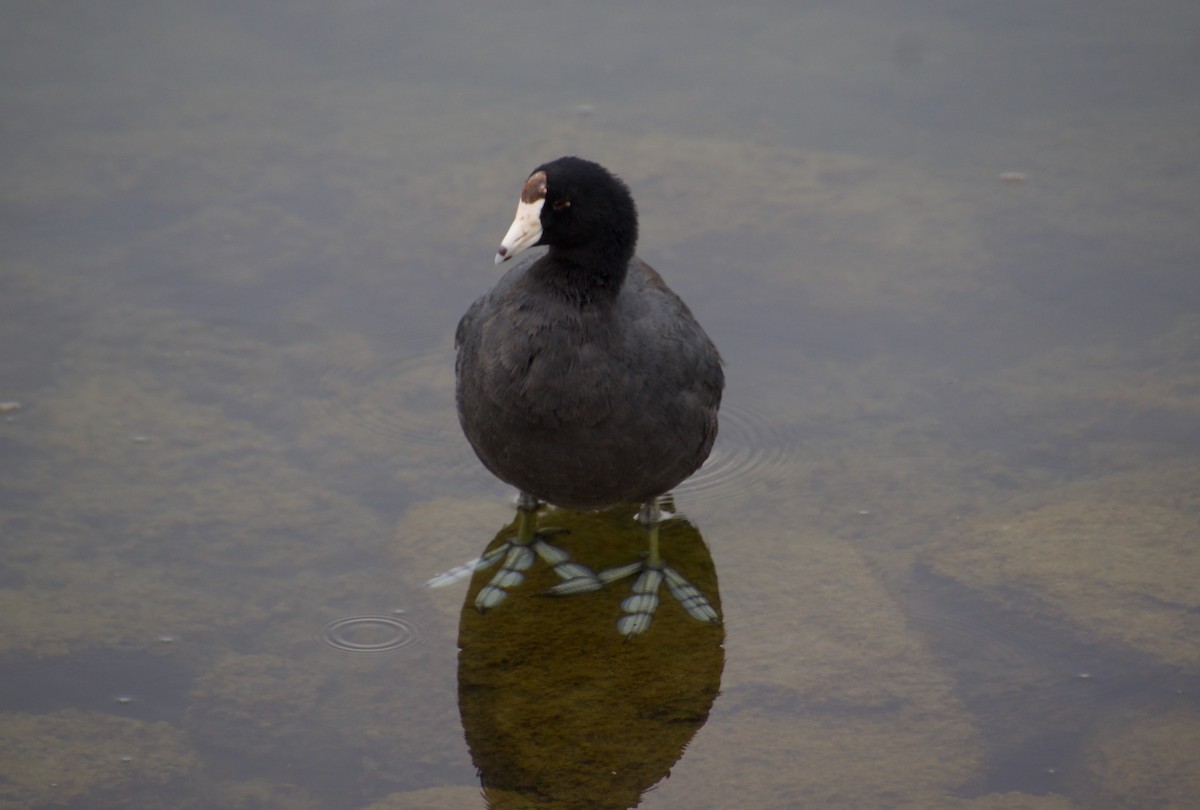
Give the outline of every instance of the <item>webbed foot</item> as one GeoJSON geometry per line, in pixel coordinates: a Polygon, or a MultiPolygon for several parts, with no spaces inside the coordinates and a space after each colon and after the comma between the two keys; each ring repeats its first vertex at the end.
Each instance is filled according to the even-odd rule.
{"type": "Polygon", "coordinates": [[[486,570],[503,560],[500,569],[476,596],[474,606],[483,613],[503,602],[511,589],[523,583],[527,572],[538,557],[549,564],[562,582],[557,588],[569,588],[563,592],[580,593],[599,589],[602,584],[590,568],[572,561],[568,552],[547,542],[548,538],[567,533],[567,529],[551,527],[536,528],[536,514],[542,504],[535,498],[522,491],[517,500],[518,517],[516,534],[512,538],[481,556],[431,578],[425,584],[430,587],[440,587],[454,583],[478,571],[486,570]]]}
{"type": "Polygon", "coordinates": [[[596,576],[601,583],[606,584],[637,574],[631,588],[631,595],[620,602],[624,614],[617,621],[618,631],[628,639],[645,632],[650,626],[660,601],[658,592],[664,580],[670,593],[690,617],[700,621],[713,624],[720,624],[719,616],[706,597],[676,570],[663,562],[659,548],[659,530],[663,515],[656,500],[644,504],[636,519],[648,530],[649,552],[645,560],[600,571],[596,576]]]}

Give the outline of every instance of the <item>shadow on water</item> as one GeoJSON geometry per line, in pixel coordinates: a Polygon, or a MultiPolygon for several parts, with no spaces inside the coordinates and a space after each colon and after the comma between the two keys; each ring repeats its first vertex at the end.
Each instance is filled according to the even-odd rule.
{"type": "MultiPolygon", "coordinates": [[[[180,657],[141,650],[122,651],[109,648],[94,648],[63,655],[33,660],[16,657],[0,660],[0,711],[46,713],[70,709],[97,711],[149,722],[162,721],[177,723],[181,722],[192,677],[191,666],[180,657]]],[[[175,644],[174,638],[165,637],[159,642],[162,647],[175,644]]]]}
{"type": "Polygon", "coordinates": [[[1106,719],[1133,708],[1150,715],[1171,712],[1185,706],[1200,711],[1200,680],[1195,675],[1159,665],[1145,657],[1097,639],[1089,640],[1075,626],[1030,609],[1020,598],[1002,603],[918,565],[902,603],[913,629],[925,636],[941,665],[954,677],[956,694],[982,730],[988,751],[988,765],[969,783],[960,788],[959,795],[973,797],[1014,791],[1034,795],[1075,792],[1086,795],[1092,788],[1083,772],[1088,744],[1106,719]]]}
{"type": "MultiPolygon", "coordinates": [[[[664,593],[648,629],[628,637],[620,633],[620,617],[637,598],[627,578],[611,582],[599,590],[566,596],[547,595],[560,581],[553,567],[539,560],[497,606],[482,612],[475,604],[479,595],[497,576],[493,570],[478,570],[467,591],[459,627],[459,703],[467,741],[490,807],[628,808],[638,805],[640,796],[666,777],[690,740],[704,724],[718,692],[724,661],[724,631],[720,624],[700,621],[664,593]]],[[[552,537],[557,550],[595,571],[616,570],[645,559],[647,531],[634,520],[635,507],[627,506],[589,515],[553,509],[540,515],[540,524],[562,530],[552,537]]],[[[662,561],[694,586],[719,614],[716,570],[709,552],[696,526],[678,516],[660,525],[662,561]]],[[[499,532],[484,554],[509,544],[512,526],[499,532]]]]}

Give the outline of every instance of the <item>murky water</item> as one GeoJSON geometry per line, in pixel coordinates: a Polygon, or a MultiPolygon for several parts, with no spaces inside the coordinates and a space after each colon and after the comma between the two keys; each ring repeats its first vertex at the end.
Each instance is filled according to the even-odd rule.
{"type": "Polygon", "coordinates": [[[0,13],[0,729],[0,807],[460,808],[477,807],[1188,807],[1200,788],[1200,423],[1199,16],[1192,3],[876,4],[760,7],[622,4],[213,4],[7,4],[0,13]],[[679,517],[663,528],[663,562],[674,570],[649,599],[633,510],[539,516],[561,529],[486,615],[473,602],[502,567],[512,496],[474,460],[453,416],[453,327],[468,304],[498,276],[490,260],[529,169],[566,152],[597,159],[629,180],[642,212],[641,252],[687,300],[728,361],[722,432],[709,464],[674,494],[679,517]],[[612,577],[598,590],[550,599],[566,560],[612,577]],[[493,566],[440,588],[425,582],[483,555],[493,566]],[[697,592],[723,617],[718,627],[687,612],[697,592]],[[632,611],[650,609],[648,627],[626,640],[632,611]]]}

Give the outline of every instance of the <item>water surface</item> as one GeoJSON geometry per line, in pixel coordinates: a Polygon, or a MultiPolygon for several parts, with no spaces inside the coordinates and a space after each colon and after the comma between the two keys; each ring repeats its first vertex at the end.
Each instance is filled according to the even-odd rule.
{"type": "MultiPolygon", "coordinates": [[[[1200,561],[1200,262],[1196,14],[1191,2],[822,5],[351,3],[7,4],[0,14],[0,538],[0,806],[385,808],[623,806],[662,807],[1182,807],[1200,788],[1200,561]],[[453,417],[453,327],[469,303],[498,277],[490,260],[530,168],[567,152],[599,160],[630,182],[642,214],[641,252],[684,297],[724,353],[728,379],[721,435],[709,465],[679,489],[663,557],[721,609],[720,628],[695,621],[664,588],[649,629],[626,641],[616,632],[632,577],[560,601],[531,595],[557,581],[545,560],[484,617],[471,601],[498,568],[438,589],[425,581],[504,543],[512,496],[476,462],[453,417]],[[534,655],[562,668],[559,678],[509,677],[534,655]],[[555,750],[554,769],[539,776],[520,752],[555,750]],[[610,757],[644,749],[639,771],[610,757]]],[[[575,528],[556,548],[601,571],[639,560],[631,512],[542,517],[575,528]]]]}

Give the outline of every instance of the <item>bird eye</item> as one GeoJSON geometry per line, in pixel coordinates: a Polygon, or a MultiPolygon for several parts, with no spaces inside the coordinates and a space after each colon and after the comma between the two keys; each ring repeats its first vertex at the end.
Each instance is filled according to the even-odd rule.
{"type": "Polygon", "coordinates": [[[562,210],[570,207],[571,203],[569,199],[559,199],[554,202],[552,206],[553,210],[562,210]]]}

